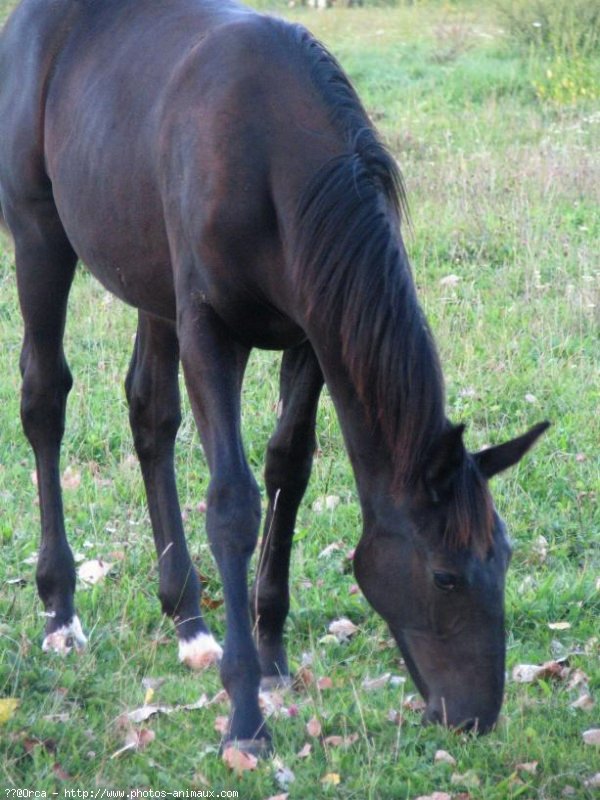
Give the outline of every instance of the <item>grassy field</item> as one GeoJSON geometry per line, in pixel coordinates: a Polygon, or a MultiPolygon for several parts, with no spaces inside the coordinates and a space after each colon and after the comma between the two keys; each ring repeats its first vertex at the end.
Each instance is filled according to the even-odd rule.
{"type": "MultiPolygon", "coordinates": [[[[467,439],[471,449],[515,435],[542,418],[553,420],[553,428],[522,465],[494,482],[494,496],[514,538],[515,552],[507,586],[508,668],[566,657],[570,674],[525,685],[508,679],[502,720],[492,735],[478,739],[420,725],[412,687],[384,625],[355,590],[348,553],[358,539],[361,515],[331,401],[324,396],[319,412],[319,448],[311,483],[299,516],[288,637],[292,668],[308,663],[315,679],[332,679],[286,695],[272,721],[277,757],[236,778],[218,758],[218,718],[228,712],[224,703],[157,716],[139,725],[148,746],[115,756],[129,733],[120,715],[144,704],[150,686],[157,704],[182,705],[220,690],[216,671],[191,676],[177,662],[174,634],[155,597],[156,565],[140,475],[133,455],[122,383],[132,345],[136,317],[81,270],[72,293],[66,348],[75,379],[63,452],[66,517],[73,549],[80,559],[102,558],[114,565],[105,581],[92,588],[78,587],[78,608],[91,642],[86,653],[63,660],[40,652],[42,620],[31,560],[38,546],[38,510],[32,477],[33,459],[20,427],[18,358],[21,332],[11,248],[7,239],[0,241],[0,788],[46,791],[122,789],[230,791],[243,800],[261,800],[287,792],[291,800],[310,798],[405,799],[446,791],[454,800],[593,798],[592,776],[600,770],[599,748],[583,743],[583,731],[600,727],[598,707],[573,707],[580,696],[600,697],[599,401],[598,343],[600,203],[600,102],[585,91],[566,103],[547,64],[507,47],[502,18],[482,4],[418,4],[407,7],[285,12],[306,24],[338,54],[406,176],[414,229],[407,239],[421,298],[443,357],[450,418],[468,423],[467,439]],[[360,629],[347,645],[324,638],[331,620],[348,616],[360,629]],[[322,737],[311,737],[305,726],[314,716],[322,723],[322,737]],[[394,678],[369,691],[362,682],[390,673],[394,678]],[[334,510],[315,510],[326,495],[340,498],[334,510]],[[450,752],[456,765],[433,760],[438,749],[450,752]],[[15,712],[9,717],[8,697],[20,700],[15,712]],[[351,737],[342,745],[323,737],[351,737]]],[[[187,403],[178,446],[178,478],[192,554],[207,582],[208,622],[221,639],[224,619],[219,581],[205,538],[200,503],[206,492],[207,472],[187,403]]],[[[250,463],[260,479],[265,444],[274,425],[277,396],[277,355],[254,353],[247,375],[244,410],[245,439],[250,463]]],[[[585,69],[598,76],[598,62],[591,59],[585,69]]],[[[0,0],[0,19],[14,3],[0,0]]]]}

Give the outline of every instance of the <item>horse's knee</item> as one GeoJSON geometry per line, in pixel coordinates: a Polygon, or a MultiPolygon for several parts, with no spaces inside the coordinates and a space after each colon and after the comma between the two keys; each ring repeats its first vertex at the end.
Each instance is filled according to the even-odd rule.
{"type": "Polygon", "coordinates": [[[59,444],[64,433],[66,404],[66,398],[73,384],[72,377],[64,358],[56,369],[51,369],[45,364],[26,355],[22,357],[21,364],[23,378],[20,409],[23,428],[28,439],[34,447],[43,441],[49,440],[55,444],[59,444]]]}
{"type": "Polygon", "coordinates": [[[259,623],[261,631],[272,633],[281,633],[289,611],[290,604],[289,589],[287,584],[273,584],[263,577],[258,579],[252,591],[251,610],[254,620],[259,623]]]}
{"type": "Polygon", "coordinates": [[[256,546],[260,521],[260,493],[254,478],[249,474],[242,479],[233,477],[212,480],[207,497],[207,530],[212,549],[215,554],[231,552],[250,557],[256,546]]]}
{"type": "Polygon", "coordinates": [[[134,445],[139,458],[143,461],[153,460],[172,447],[181,423],[181,416],[178,402],[168,403],[160,402],[149,394],[141,394],[128,387],[127,395],[128,399],[130,424],[133,435],[134,445]]]}
{"type": "Polygon", "coordinates": [[[275,435],[268,445],[265,466],[265,481],[270,498],[279,490],[283,492],[289,497],[297,498],[299,502],[305,492],[311,473],[314,449],[315,445],[314,438],[309,437],[304,441],[293,447],[289,444],[278,440],[275,435]]]}

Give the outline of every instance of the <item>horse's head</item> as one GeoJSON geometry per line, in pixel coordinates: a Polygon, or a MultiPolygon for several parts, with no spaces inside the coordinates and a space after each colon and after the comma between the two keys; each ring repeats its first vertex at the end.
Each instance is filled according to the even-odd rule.
{"type": "Polygon", "coordinates": [[[387,622],[413,679],[426,702],[425,721],[438,722],[451,727],[487,732],[497,720],[503,697],[505,659],[504,584],[511,553],[504,524],[494,509],[486,480],[517,462],[549,424],[543,422],[519,438],[473,455],[466,452],[462,440],[463,426],[452,428],[439,439],[423,465],[420,476],[398,506],[384,503],[365,518],[365,533],[355,553],[356,577],[367,599],[387,622]]]}

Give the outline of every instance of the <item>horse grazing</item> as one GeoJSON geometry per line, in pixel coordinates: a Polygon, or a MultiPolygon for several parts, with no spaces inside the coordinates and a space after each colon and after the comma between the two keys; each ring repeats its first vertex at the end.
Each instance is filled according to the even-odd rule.
{"type": "Polygon", "coordinates": [[[425,720],[486,732],[497,718],[503,695],[505,646],[503,592],[510,547],[488,490],[487,479],[518,461],[547,426],[543,422],[519,438],[476,454],[465,451],[462,426],[453,426],[445,417],[443,383],[434,343],[418,302],[400,230],[405,194],[395,162],[380,142],[347,77],[332,56],[302,27],[255,13],[228,0],[52,0],[23,0],[5,27],[0,43],[0,204],[14,241],[19,294],[24,320],[21,420],[36,457],[42,532],[36,583],[47,614],[44,649],[62,651],[86,643],[74,606],[75,570],[65,531],[59,477],[59,455],[71,378],[62,345],[68,294],[78,258],[113,293],[139,310],[137,336],[126,384],[134,442],[141,465],[159,562],[161,604],[176,626],[181,660],[196,668],[220,657],[222,680],[232,702],[226,741],[258,753],[271,742],[258,703],[258,688],[289,678],[282,631],[289,606],[288,577],[295,518],[311,470],[317,402],[325,381],[335,404],[358,487],[364,527],[355,558],[356,577],[366,597],[388,624],[426,705],[425,720]],[[206,526],[225,594],[226,632],[223,652],[210,634],[199,609],[200,586],[186,547],[174,476],[173,449],[180,418],[179,361],[211,473],[206,526]],[[258,538],[261,499],[240,438],[240,389],[252,347],[282,349],[281,414],[266,455],[266,485],[269,501],[258,572],[250,594],[247,568],[258,538]]]}

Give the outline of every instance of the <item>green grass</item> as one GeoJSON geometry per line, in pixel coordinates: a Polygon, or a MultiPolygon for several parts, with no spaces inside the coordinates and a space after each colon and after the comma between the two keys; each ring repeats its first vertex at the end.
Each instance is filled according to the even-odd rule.
{"type": "MultiPolygon", "coordinates": [[[[451,419],[467,421],[471,448],[516,434],[538,419],[551,418],[554,426],[523,464],[494,482],[494,495],[516,544],[507,587],[508,668],[570,653],[570,665],[587,673],[591,695],[599,698],[600,532],[598,318],[600,291],[597,250],[600,228],[599,102],[587,98],[560,108],[538,96],[532,65],[507,49],[495,13],[472,4],[417,4],[407,8],[285,12],[311,27],[339,56],[403,169],[410,196],[414,232],[406,238],[421,296],[443,358],[451,419]],[[547,623],[568,620],[570,629],[550,630],[547,623]],[[539,557],[537,539],[547,540],[547,556],[539,557]],[[453,286],[439,282],[451,274],[459,279],[453,286]]],[[[240,798],[261,800],[281,792],[271,760],[238,780],[219,760],[215,716],[227,713],[222,704],[147,721],[156,738],[144,751],[110,758],[124,743],[118,715],[144,703],[143,678],[165,678],[154,699],[178,705],[219,691],[216,672],[188,675],[177,662],[174,635],[155,598],[156,566],[141,480],[134,462],[122,384],[132,344],[136,317],[81,270],[72,293],[66,347],[76,382],[70,401],[62,464],[81,472],[81,486],[65,493],[66,519],[74,552],[111,561],[124,554],[105,583],[93,589],[78,588],[78,608],[91,640],[86,654],[63,660],[40,653],[41,611],[28,558],[38,547],[38,512],[31,477],[33,458],[20,430],[18,357],[21,333],[12,252],[5,239],[0,255],[0,695],[21,699],[15,715],[0,728],[0,787],[43,790],[119,788],[236,790],[240,798]],[[5,582],[22,577],[23,586],[5,582]]],[[[560,680],[529,686],[508,681],[502,722],[492,734],[479,740],[420,725],[418,713],[405,709],[400,727],[387,719],[414,690],[408,682],[366,693],[362,681],[385,673],[406,676],[383,623],[350,588],[354,582],[347,554],[359,537],[360,519],[357,497],[331,402],[324,396],[319,413],[319,452],[298,523],[288,637],[291,666],[297,670],[308,652],[315,676],[330,676],[335,686],[322,692],[314,687],[284,699],[300,713],[272,721],[278,758],[296,774],[289,798],[414,798],[438,790],[474,800],[558,800],[569,785],[578,799],[594,797],[583,782],[600,769],[597,749],[582,744],[582,731],[598,725],[598,714],[569,707],[579,693],[560,680]],[[316,714],[325,734],[360,735],[346,751],[317,742],[306,760],[296,755],[309,738],[304,725],[316,714]],[[348,615],[361,629],[346,647],[321,641],[331,620],[348,615]],[[342,498],[336,511],[318,514],[311,508],[316,499],[330,493],[342,498]],[[478,786],[453,785],[451,775],[474,771],[478,786]],[[434,764],[434,752],[441,748],[453,754],[458,766],[434,764]],[[539,761],[535,776],[517,769],[517,763],[539,761]],[[328,787],[320,781],[328,773],[340,774],[340,784],[328,787]],[[342,546],[326,558],[318,555],[335,541],[342,546]]],[[[203,515],[195,508],[206,492],[207,472],[187,403],[178,446],[178,478],[190,545],[213,600],[221,600],[220,583],[205,540],[203,515]]],[[[274,425],[277,396],[277,355],[255,352],[249,367],[244,399],[244,433],[249,461],[260,479],[265,444],[274,425]]],[[[223,635],[223,608],[206,612],[216,635],[223,635]]],[[[12,3],[0,2],[0,18],[12,3]]]]}

